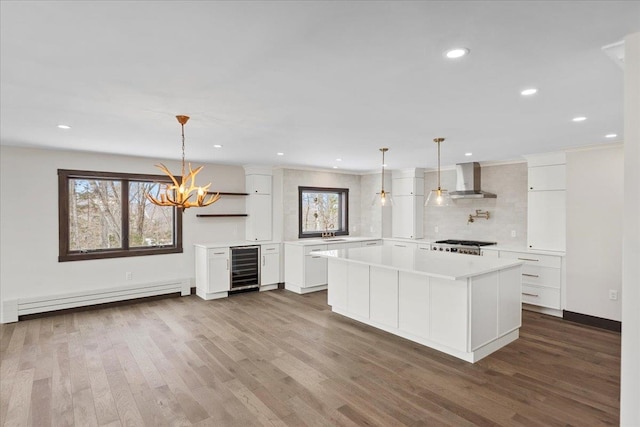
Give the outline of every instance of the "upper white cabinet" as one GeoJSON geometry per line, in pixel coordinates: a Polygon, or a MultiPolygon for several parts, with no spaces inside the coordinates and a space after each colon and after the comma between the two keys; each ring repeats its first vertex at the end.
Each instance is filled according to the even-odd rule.
{"type": "Polygon", "coordinates": [[[272,197],[271,193],[272,185],[272,176],[270,168],[260,167],[245,167],[246,175],[247,208],[247,212],[248,216],[246,222],[246,240],[253,241],[267,241],[272,239],[272,197]]]}
{"type": "Polygon", "coordinates": [[[528,163],[528,228],[527,233],[528,245],[529,249],[565,252],[566,248],[566,164],[565,153],[552,153],[527,157],[528,163]]]}
{"type": "Polygon", "coordinates": [[[272,176],[270,175],[256,174],[258,175],[246,175],[246,192],[250,194],[266,194],[271,195],[272,191],[272,176]]]}
{"type": "Polygon", "coordinates": [[[566,165],[562,164],[563,165],[554,165],[530,167],[528,169],[528,183],[529,191],[565,190],[566,190],[566,165]]]}
{"type": "Polygon", "coordinates": [[[400,177],[396,178],[394,177],[392,181],[392,195],[402,196],[403,195],[417,195],[424,196],[424,178],[421,179],[412,177],[400,177]]]}
{"type": "Polygon", "coordinates": [[[393,199],[392,216],[392,237],[414,239],[418,239],[423,237],[424,186],[424,171],[420,168],[393,171],[392,180],[392,195],[393,199]]]}

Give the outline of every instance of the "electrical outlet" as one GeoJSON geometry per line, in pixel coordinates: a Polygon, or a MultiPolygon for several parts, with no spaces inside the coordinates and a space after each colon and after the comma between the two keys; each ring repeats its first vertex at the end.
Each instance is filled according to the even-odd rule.
{"type": "Polygon", "coordinates": [[[516,230],[511,230],[511,237],[514,238],[517,236],[516,230]]]}
{"type": "Polygon", "coordinates": [[[434,232],[437,233],[439,232],[439,227],[437,226],[434,227],[434,232]]]}
{"type": "Polygon", "coordinates": [[[616,290],[609,290],[609,299],[612,300],[617,300],[618,298],[618,291],[616,290]]]}
{"type": "Polygon", "coordinates": [[[132,272],[126,272],[125,276],[127,281],[128,281],[132,280],[132,272]]]}

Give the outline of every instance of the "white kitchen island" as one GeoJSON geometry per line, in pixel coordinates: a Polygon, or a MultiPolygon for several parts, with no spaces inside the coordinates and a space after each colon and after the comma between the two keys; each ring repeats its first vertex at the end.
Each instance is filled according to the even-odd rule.
{"type": "Polygon", "coordinates": [[[379,246],[375,247],[322,251],[314,254],[328,258],[328,303],[334,312],[470,362],[475,362],[517,339],[521,322],[521,260],[488,258],[480,256],[436,253],[407,248],[379,246]]]}

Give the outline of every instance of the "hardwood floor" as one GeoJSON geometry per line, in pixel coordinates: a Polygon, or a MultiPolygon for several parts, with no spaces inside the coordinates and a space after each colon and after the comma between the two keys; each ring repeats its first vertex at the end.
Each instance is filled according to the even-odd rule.
{"type": "Polygon", "coordinates": [[[151,426],[195,425],[200,426],[304,425],[453,426],[488,425],[558,426],[617,425],[619,408],[620,335],[525,311],[519,340],[473,365],[332,313],[326,303],[326,292],[302,295],[280,290],[243,294],[216,301],[204,301],[196,296],[169,299],[23,321],[0,326],[1,382],[0,425],[151,426]]]}

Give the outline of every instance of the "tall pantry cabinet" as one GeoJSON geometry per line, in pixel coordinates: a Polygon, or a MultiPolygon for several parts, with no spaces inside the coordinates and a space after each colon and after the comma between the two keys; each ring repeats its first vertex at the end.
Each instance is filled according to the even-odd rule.
{"type": "Polygon", "coordinates": [[[527,156],[528,166],[528,248],[534,250],[544,250],[562,252],[566,251],[566,155],[562,152],[531,156],[527,156]]]}
{"type": "Polygon", "coordinates": [[[270,241],[272,238],[272,171],[270,167],[249,166],[245,166],[247,201],[247,212],[248,216],[246,222],[246,240],[251,241],[270,241]]]}

